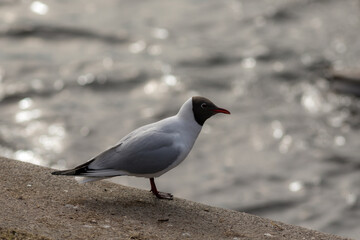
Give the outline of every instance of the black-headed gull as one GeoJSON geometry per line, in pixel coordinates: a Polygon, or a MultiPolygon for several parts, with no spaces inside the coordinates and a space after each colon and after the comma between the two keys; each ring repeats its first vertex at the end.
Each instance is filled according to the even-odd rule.
{"type": "Polygon", "coordinates": [[[158,177],[180,164],[186,157],[192,148],[200,132],[205,121],[212,116],[218,113],[231,114],[228,110],[218,107],[208,99],[200,96],[194,96],[186,101],[182,106],[176,115],[151,124],[146,125],[135,130],[124,137],[114,146],[87,162],[70,170],[58,171],[51,173],[54,175],[60,175],[79,176],[84,177],[80,182],[84,183],[112,177],[125,175],[149,178],[151,186],[151,191],[157,198],[164,199],[172,199],[172,195],[168,193],[163,193],[158,191],[155,184],[154,178],[158,177]]]}

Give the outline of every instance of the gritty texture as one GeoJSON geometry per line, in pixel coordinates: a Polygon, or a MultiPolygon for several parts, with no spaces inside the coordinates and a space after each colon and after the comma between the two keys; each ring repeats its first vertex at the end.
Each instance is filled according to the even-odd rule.
{"type": "Polygon", "coordinates": [[[7,239],[208,239],[290,239],[297,240],[310,239],[339,240],[344,238],[274,221],[245,213],[222,209],[180,199],[169,201],[156,199],[150,192],[127,187],[103,181],[79,186],[72,177],[52,176],[50,169],[9,159],[0,158],[0,203],[1,207],[0,216],[0,239],[7,239]]]}

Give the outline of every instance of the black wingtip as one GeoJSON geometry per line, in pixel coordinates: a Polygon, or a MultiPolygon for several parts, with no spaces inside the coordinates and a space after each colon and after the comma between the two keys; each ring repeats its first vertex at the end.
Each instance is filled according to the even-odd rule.
{"type": "Polygon", "coordinates": [[[69,170],[57,171],[50,173],[53,175],[77,175],[77,173],[75,169],[71,169],[69,170]]]}
{"type": "Polygon", "coordinates": [[[56,171],[55,171],[50,174],[55,175],[62,175],[75,176],[82,175],[82,174],[87,172],[88,168],[88,165],[96,159],[93,159],[81,165],[76,167],[76,168],[68,170],[56,171]]]}

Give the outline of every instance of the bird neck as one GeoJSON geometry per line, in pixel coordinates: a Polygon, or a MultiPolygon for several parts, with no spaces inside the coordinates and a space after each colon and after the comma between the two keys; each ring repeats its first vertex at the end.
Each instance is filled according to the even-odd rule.
{"type": "Polygon", "coordinates": [[[181,119],[183,120],[190,125],[192,125],[196,128],[202,129],[200,128],[202,127],[195,119],[195,115],[194,117],[193,109],[192,98],[190,98],[183,104],[176,116],[181,119]]]}
{"type": "Polygon", "coordinates": [[[190,121],[195,121],[195,120],[192,108],[192,99],[190,98],[182,105],[178,113],[177,112],[177,116],[185,120],[190,121]]]}

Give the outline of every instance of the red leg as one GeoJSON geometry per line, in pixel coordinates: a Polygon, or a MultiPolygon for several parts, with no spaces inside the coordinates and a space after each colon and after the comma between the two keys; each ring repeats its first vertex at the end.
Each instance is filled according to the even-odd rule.
{"type": "Polygon", "coordinates": [[[162,199],[172,200],[173,199],[173,195],[169,193],[167,193],[159,192],[156,187],[155,183],[154,178],[150,178],[151,190],[151,191],[157,198],[162,199]]]}

